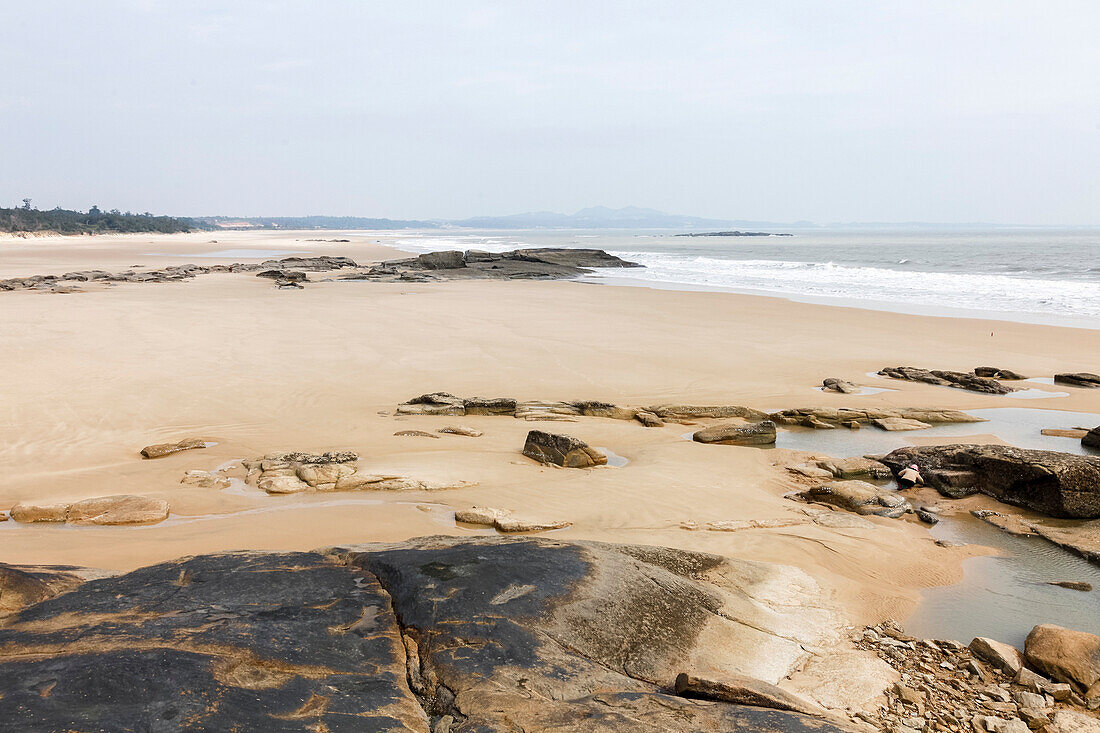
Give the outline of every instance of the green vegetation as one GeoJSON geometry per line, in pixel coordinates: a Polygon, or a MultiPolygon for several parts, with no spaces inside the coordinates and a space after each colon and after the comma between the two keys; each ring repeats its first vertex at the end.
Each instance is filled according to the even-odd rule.
{"type": "Polygon", "coordinates": [[[142,214],[122,213],[116,209],[105,212],[94,206],[87,213],[56,208],[48,211],[41,211],[31,207],[31,199],[24,199],[22,208],[0,208],[0,232],[10,233],[35,232],[65,234],[138,233],[175,233],[207,228],[189,220],[164,216],[155,216],[147,212],[142,214]]]}

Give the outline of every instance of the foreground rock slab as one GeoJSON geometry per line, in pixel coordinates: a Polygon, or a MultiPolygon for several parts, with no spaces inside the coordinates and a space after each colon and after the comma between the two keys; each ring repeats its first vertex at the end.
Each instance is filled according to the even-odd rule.
{"type": "Polygon", "coordinates": [[[795,569],[660,548],[543,540],[426,538],[406,543],[352,546],[310,553],[234,553],[183,559],[88,583],[11,615],[0,629],[0,719],[14,731],[92,730],[448,731],[454,733],[554,730],[757,731],[832,733],[852,728],[801,713],[711,700],[696,701],[671,694],[680,673],[732,687],[747,676],[771,685],[797,668],[813,649],[831,641],[838,620],[821,609],[822,591],[795,569]]]}
{"type": "Polygon", "coordinates": [[[909,464],[917,464],[926,483],[950,498],[958,498],[980,492],[1005,503],[1027,508],[1052,517],[1073,518],[1100,518],[1100,458],[1050,451],[1025,450],[1009,446],[987,445],[947,445],[899,448],[881,459],[896,474],[909,464]]]}

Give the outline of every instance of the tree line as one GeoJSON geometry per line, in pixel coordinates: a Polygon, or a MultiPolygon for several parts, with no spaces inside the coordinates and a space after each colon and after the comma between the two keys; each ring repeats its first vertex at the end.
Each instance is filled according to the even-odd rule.
{"type": "Polygon", "coordinates": [[[33,208],[31,199],[24,199],[22,206],[15,208],[0,208],[0,232],[11,233],[49,232],[63,234],[138,233],[177,233],[207,228],[188,219],[154,215],[148,212],[140,213],[122,212],[117,209],[103,211],[97,206],[93,206],[86,212],[56,208],[44,211],[33,208]]]}

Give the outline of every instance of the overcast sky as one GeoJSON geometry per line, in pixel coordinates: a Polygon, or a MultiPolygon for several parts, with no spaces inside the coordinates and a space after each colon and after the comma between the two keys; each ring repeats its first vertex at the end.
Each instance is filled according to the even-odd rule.
{"type": "Polygon", "coordinates": [[[635,205],[700,216],[785,221],[980,221],[1046,224],[1100,224],[1100,3],[1040,0],[818,2],[645,2],[299,1],[35,0],[5,4],[0,87],[0,206],[30,195],[41,208],[91,206],[177,214],[291,215],[330,214],[418,218],[635,205]]]}

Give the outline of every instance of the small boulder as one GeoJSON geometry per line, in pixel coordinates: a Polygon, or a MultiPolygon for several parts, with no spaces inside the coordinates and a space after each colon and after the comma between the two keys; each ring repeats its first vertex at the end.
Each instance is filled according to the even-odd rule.
{"type": "Polygon", "coordinates": [[[510,510],[498,509],[498,508],[473,506],[468,509],[455,511],[455,521],[471,524],[485,525],[492,526],[498,519],[511,513],[510,510]]]}
{"type": "Polygon", "coordinates": [[[1100,375],[1081,372],[1083,373],[1063,373],[1054,375],[1054,382],[1058,384],[1064,384],[1077,387],[1090,388],[1096,388],[1100,387],[1100,375]]]}
{"type": "Polygon", "coordinates": [[[768,419],[757,423],[742,424],[738,423],[729,423],[712,426],[695,432],[692,437],[695,442],[730,445],[741,445],[746,446],[775,444],[777,435],[776,424],[768,419]]]}
{"type": "Polygon", "coordinates": [[[976,367],[973,372],[975,376],[987,378],[1015,381],[1027,379],[1027,377],[1011,370],[985,366],[986,367],[976,367]]]}
{"type": "Polygon", "coordinates": [[[1100,426],[1097,426],[1088,431],[1081,439],[1082,445],[1086,447],[1100,448],[1100,426]]]}
{"type": "Polygon", "coordinates": [[[523,454],[539,462],[574,468],[586,468],[607,464],[607,457],[602,453],[592,448],[582,441],[571,436],[544,432],[539,430],[532,430],[528,434],[523,450],[523,454]]]}
{"type": "Polygon", "coordinates": [[[884,480],[891,478],[892,474],[889,468],[884,464],[878,461],[859,457],[851,457],[847,458],[837,458],[819,461],[816,465],[830,473],[832,477],[840,479],[862,479],[867,478],[884,480]]]}
{"type": "Polygon", "coordinates": [[[47,504],[31,504],[22,502],[13,506],[9,513],[11,519],[18,522],[27,523],[54,522],[62,523],[66,521],[67,514],[71,504],[67,503],[47,504]]]}
{"type": "Polygon", "coordinates": [[[1011,676],[1016,675],[1024,665],[1024,656],[1019,650],[1012,646],[986,637],[975,637],[969,645],[969,649],[976,657],[985,662],[1011,676]]]}
{"type": "Polygon", "coordinates": [[[929,424],[918,420],[898,417],[887,417],[885,418],[879,418],[872,421],[877,427],[890,432],[901,431],[921,430],[933,427],[929,424]]]}
{"type": "Polygon", "coordinates": [[[466,267],[466,261],[463,252],[455,250],[441,251],[422,254],[418,256],[416,261],[418,265],[424,269],[433,270],[438,270],[464,268],[466,267]]]}
{"type": "Polygon", "coordinates": [[[1083,694],[1100,680],[1100,636],[1085,632],[1073,630],[1051,624],[1041,624],[1032,629],[1025,641],[1025,656],[1032,667],[1046,674],[1053,679],[1074,685],[1083,694]]]}
{"type": "Polygon", "coordinates": [[[839,378],[825,378],[822,384],[823,390],[847,394],[855,394],[860,392],[861,388],[853,383],[839,378]]]}
{"type": "Polygon", "coordinates": [[[209,443],[201,439],[186,439],[173,443],[166,443],[150,445],[143,448],[140,452],[143,458],[150,459],[159,458],[183,451],[194,449],[202,449],[208,447],[209,443]]]}
{"type": "Polygon", "coordinates": [[[497,530],[505,533],[538,532],[565,528],[571,526],[572,522],[564,521],[544,520],[506,515],[497,518],[494,524],[497,530]]]}
{"type": "Polygon", "coordinates": [[[195,486],[201,488],[212,488],[221,489],[228,488],[231,484],[230,479],[224,474],[202,470],[187,470],[179,483],[186,485],[195,486]]]}
{"type": "Polygon", "coordinates": [[[634,416],[637,421],[647,428],[656,428],[663,427],[665,423],[659,416],[647,410],[639,409],[634,416]]]}
{"type": "Polygon", "coordinates": [[[873,515],[897,518],[911,510],[911,505],[900,495],[863,481],[852,480],[850,481],[836,481],[812,488],[802,494],[803,498],[833,505],[863,515],[873,515]]]}

